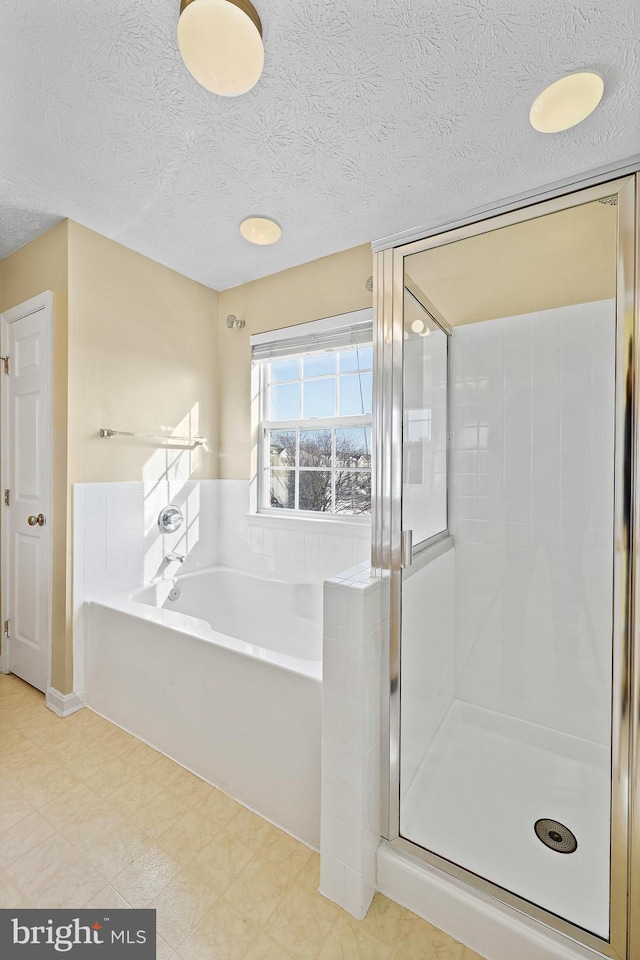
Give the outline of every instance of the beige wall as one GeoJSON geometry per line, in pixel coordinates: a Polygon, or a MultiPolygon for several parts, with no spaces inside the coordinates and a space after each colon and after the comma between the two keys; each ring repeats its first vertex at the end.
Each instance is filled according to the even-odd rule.
{"type": "Polygon", "coordinates": [[[219,443],[219,475],[225,478],[248,479],[250,475],[251,427],[251,409],[250,390],[251,370],[249,336],[253,334],[365,308],[372,305],[372,295],[366,289],[366,281],[374,270],[370,245],[362,245],[225,291],[220,294],[219,347],[218,384],[221,401],[219,443]],[[230,313],[245,321],[245,328],[227,329],[226,318],[230,313]]]}
{"type": "Polygon", "coordinates": [[[0,311],[4,311],[50,289],[54,294],[53,341],[53,505],[52,532],[53,566],[52,655],[52,684],[63,693],[71,690],[72,666],[71,659],[69,610],[71,577],[67,575],[70,565],[67,552],[67,526],[68,504],[67,471],[67,344],[68,226],[66,220],[0,262],[0,311]]]}
{"type": "Polygon", "coordinates": [[[218,293],[71,221],[64,221],[0,263],[0,310],[5,310],[50,288],[54,293],[54,385],[53,598],[52,685],[64,694],[73,690],[72,635],[72,567],[71,484],[79,482],[153,479],[160,469],[157,444],[124,440],[101,441],[97,436],[100,426],[144,432],[172,430],[179,434],[197,431],[208,438],[207,445],[188,454],[190,474],[198,478],[216,476],[218,293]]]}
{"type": "Polygon", "coordinates": [[[199,433],[207,438],[207,444],[193,453],[190,471],[195,478],[216,477],[217,423],[217,341],[218,293],[78,224],[69,222],[69,478],[71,483],[157,479],[157,444],[125,439],[102,440],[97,435],[101,427],[145,433],[172,431],[179,434],[199,433]]]}
{"type": "Polygon", "coordinates": [[[405,261],[408,276],[452,326],[611,298],[616,294],[616,249],[617,207],[595,201],[589,203],[441,246],[413,255],[405,261]]]}
{"type": "Polygon", "coordinates": [[[0,308],[3,312],[47,290],[66,292],[68,263],[67,250],[68,222],[63,221],[16,252],[0,262],[0,308]]]}

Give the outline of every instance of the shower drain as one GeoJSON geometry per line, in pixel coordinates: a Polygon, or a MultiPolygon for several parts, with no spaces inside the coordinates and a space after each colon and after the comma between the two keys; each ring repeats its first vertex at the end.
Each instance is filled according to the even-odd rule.
{"type": "Polygon", "coordinates": [[[539,819],[534,826],[535,832],[541,842],[554,851],[565,854],[574,853],[578,845],[575,835],[564,824],[552,819],[539,819]]]}

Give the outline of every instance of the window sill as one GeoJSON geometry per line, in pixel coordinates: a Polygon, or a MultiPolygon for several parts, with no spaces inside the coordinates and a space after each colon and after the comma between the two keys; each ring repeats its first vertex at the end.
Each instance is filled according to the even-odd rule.
{"type": "Polygon", "coordinates": [[[299,517],[292,515],[282,515],[275,513],[250,513],[245,515],[250,526],[259,526],[268,527],[275,524],[281,529],[288,529],[293,531],[352,537],[364,540],[370,540],[371,522],[369,518],[352,518],[338,519],[299,517]]]}

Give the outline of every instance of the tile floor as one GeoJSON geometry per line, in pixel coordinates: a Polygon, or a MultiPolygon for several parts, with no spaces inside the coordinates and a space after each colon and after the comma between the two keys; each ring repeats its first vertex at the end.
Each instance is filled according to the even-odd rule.
{"type": "Polygon", "coordinates": [[[358,922],[318,893],[319,855],[139,741],[85,708],[62,721],[46,708],[41,694],[14,676],[0,675],[0,907],[152,907],[157,910],[158,960],[362,960],[481,960],[477,954],[381,895],[377,895],[365,920],[358,922]]]}

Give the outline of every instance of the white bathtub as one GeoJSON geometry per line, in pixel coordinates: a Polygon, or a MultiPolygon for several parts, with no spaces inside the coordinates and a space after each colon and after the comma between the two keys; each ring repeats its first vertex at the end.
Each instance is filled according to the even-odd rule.
{"type": "Polygon", "coordinates": [[[86,704],[315,848],[319,847],[322,623],[322,585],[268,580],[219,566],[87,603],[86,643],[87,657],[86,704]],[[176,585],[181,594],[172,601],[168,592],[176,585]]]}

